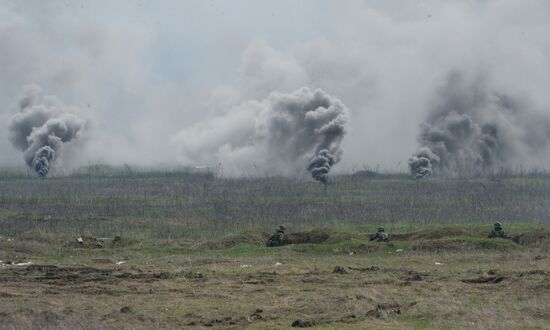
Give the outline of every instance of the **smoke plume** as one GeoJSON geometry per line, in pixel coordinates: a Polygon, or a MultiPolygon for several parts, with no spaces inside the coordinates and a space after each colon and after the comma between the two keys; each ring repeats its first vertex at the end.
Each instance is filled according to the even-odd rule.
{"type": "Polygon", "coordinates": [[[202,122],[182,131],[173,140],[180,147],[183,161],[189,164],[222,164],[226,175],[241,175],[243,171],[255,168],[263,172],[258,174],[297,176],[309,170],[311,177],[326,184],[331,167],[341,159],[342,151],[340,144],[346,132],[346,123],[348,116],[348,110],[342,102],[320,89],[312,91],[306,87],[291,93],[272,92],[269,97],[261,101],[248,101],[232,109],[224,115],[202,122]]]}
{"type": "Polygon", "coordinates": [[[418,140],[421,147],[408,161],[411,173],[417,178],[423,178],[434,173],[446,176],[467,176],[478,175],[511,166],[526,166],[536,163],[535,159],[546,151],[550,145],[550,118],[533,109],[529,102],[518,96],[513,96],[490,87],[486,78],[480,76],[473,78],[459,72],[454,72],[449,75],[445,84],[439,91],[437,100],[430,110],[427,120],[421,126],[421,130],[418,140]]]}
{"type": "MultiPolygon", "coordinates": [[[[500,0],[480,0],[458,1],[425,0],[273,1],[267,6],[264,2],[247,0],[227,1],[60,1],[0,0],[0,132],[7,136],[10,119],[16,111],[8,106],[24,84],[33,81],[69,104],[82,104],[97,129],[86,134],[87,144],[56,153],[55,167],[68,171],[94,163],[151,167],[184,164],[215,165],[222,162],[224,175],[250,174],[263,176],[267,173],[295,176],[300,171],[310,176],[307,167],[320,151],[313,148],[303,160],[281,160],[278,151],[261,152],[268,141],[250,141],[262,131],[255,126],[267,101],[261,101],[273,91],[292,92],[306,85],[312,90],[319,88],[337,97],[353,112],[353,119],[346,123],[346,134],[340,146],[346,154],[330,171],[350,172],[366,167],[392,172],[408,171],[406,158],[420,147],[427,146],[431,150],[418,160],[423,173],[441,174],[450,162],[444,158],[437,165],[431,155],[442,156],[430,142],[418,141],[422,121],[437,126],[431,114],[438,108],[432,101],[446,98],[437,91],[442,79],[452,69],[469,72],[484,68],[487,81],[481,85],[471,78],[466,79],[459,94],[472,97],[477,87],[486,100],[478,103],[478,107],[497,108],[506,96],[515,102],[511,108],[484,117],[485,110],[455,111],[458,116],[467,115],[479,131],[485,125],[485,145],[472,148],[499,163],[523,164],[527,168],[550,169],[550,150],[539,151],[545,140],[543,123],[510,112],[550,111],[550,37],[550,1],[500,0]],[[526,138],[534,134],[534,147],[525,144],[526,138]],[[177,135],[177,150],[168,142],[177,135]],[[497,148],[490,147],[491,140],[496,136],[497,148]],[[524,129],[529,121],[535,129],[524,129]]],[[[21,152],[13,147],[5,135],[0,140],[0,167],[20,165],[21,152]]]]}
{"type": "Polygon", "coordinates": [[[24,92],[19,102],[19,112],[12,117],[9,124],[10,141],[15,147],[24,152],[25,163],[40,177],[46,177],[50,171],[53,164],[58,157],[59,152],[68,144],[72,144],[80,139],[87,125],[87,121],[79,117],[71,110],[54,97],[50,96],[43,96],[40,87],[33,85],[24,87],[24,92]]]}
{"type": "Polygon", "coordinates": [[[411,172],[417,179],[423,178],[429,176],[433,174],[433,167],[439,163],[440,158],[435,154],[427,147],[421,147],[416,153],[416,154],[411,157],[408,162],[411,172]]]}
{"type": "Polygon", "coordinates": [[[335,156],[331,154],[327,149],[324,149],[319,151],[318,155],[313,158],[309,164],[308,169],[314,179],[324,184],[328,183],[328,175],[330,171],[332,166],[336,160],[335,156]]]}

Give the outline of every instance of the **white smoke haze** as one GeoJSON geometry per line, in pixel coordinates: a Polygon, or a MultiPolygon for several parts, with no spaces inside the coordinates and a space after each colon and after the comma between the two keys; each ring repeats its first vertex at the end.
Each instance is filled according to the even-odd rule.
{"type": "Polygon", "coordinates": [[[8,126],[11,144],[16,148],[24,152],[24,162],[40,177],[46,177],[53,168],[54,164],[61,161],[64,149],[77,148],[90,123],[77,115],[78,110],[64,105],[54,96],[43,96],[41,88],[36,85],[26,85],[18,103],[19,111],[11,119],[8,126]]]}
{"type": "MultiPolygon", "coordinates": [[[[269,3],[245,0],[208,2],[164,0],[139,4],[129,0],[84,2],[16,0],[0,0],[0,132],[8,132],[7,125],[22,86],[34,82],[62,100],[90,112],[98,123],[88,137],[88,143],[64,165],[68,168],[94,163],[147,165],[174,164],[215,166],[220,159],[230,159],[242,173],[267,173],[275,168],[280,174],[297,176],[289,170],[266,165],[271,163],[254,154],[263,141],[246,141],[256,132],[254,124],[271,93],[290,95],[303,87],[313,91],[321,89],[347,106],[349,113],[345,137],[338,146],[343,155],[330,173],[377,166],[383,171],[409,171],[407,160],[417,149],[431,145],[421,137],[435,130],[449,129],[446,119],[463,119],[470,124],[471,133],[458,149],[463,156],[442,154],[438,169],[450,172],[491,168],[501,163],[549,169],[550,158],[545,131],[550,110],[550,39],[550,2],[539,0],[481,0],[461,1],[421,0],[281,1],[269,3]],[[460,76],[454,95],[469,97],[477,91],[484,96],[482,101],[470,103],[474,109],[440,110],[453,102],[445,101],[445,91],[452,75],[460,76]],[[254,157],[243,165],[255,164],[254,169],[243,168],[239,158],[254,157]],[[181,138],[189,130],[200,131],[198,135],[181,138]],[[492,143],[498,143],[498,148],[488,148],[492,143]]],[[[19,151],[11,145],[7,133],[0,140],[0,165],[21,164],[19,151]]],[[[224,173],[233,175],[232,165],[224,165],[224,173]]],[[[302,159],[282,162],[286,164],[303,164],[302,159]]]]}
{"type": "Polygon", "coordinates": [[[225,174],[234,176],[239,175],[302,176],[308,169],[315,180],[325,183],[331,167],[341,159],[342,155],[340,144],[346,132],[345,127],[349,112],[342,102],[320,89],[312,91],[306,87],[291,93],[274,92],[265,99],[259,101],[251,100],[229,110],[225,115],[200,122],[180,132],[173,140],[183,157],[182,162],[193,164],[221,164],[225,174]]]}

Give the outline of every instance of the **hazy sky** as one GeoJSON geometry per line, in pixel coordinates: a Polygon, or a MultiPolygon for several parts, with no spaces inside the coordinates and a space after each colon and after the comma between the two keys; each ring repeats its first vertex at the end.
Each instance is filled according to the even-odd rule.
{"type": "Polygon", "coordinates": [[[16,104],[23,86],[30,83],[40,85],[45,94],[55,95],[65,104],[78,107],[93,124],[84,143],[65,157],[63,164],[69,167],[98,162],[147,165],[192,163],[185,151],[190,147],[201,148],[201,141],[181,141],[178,136],[188,136],[199,127],[208,129],[211,122],[223,126],[236,124],[230,119],[234,110],[246,102],[265,99],[273,91],[289,93],[302,87],[321,88],[344,103],[350,111],[348,132],[342,144],[344,152],[340,170],[380,165],[385,170],[406,170],[406,159],[418,149],[417,137],[438,89],[452,70],[473,76],[482,74],[490,92],[522,95],[536,111],[550,115],[550,2],[542,0],[496,0],[306,1],[290,0],[264,1],[150,0],[84,1],[0,0],[0,165],[24,165],[21,153],[10,145],[7,132],[8,121],[17,110],[16,104]]]}

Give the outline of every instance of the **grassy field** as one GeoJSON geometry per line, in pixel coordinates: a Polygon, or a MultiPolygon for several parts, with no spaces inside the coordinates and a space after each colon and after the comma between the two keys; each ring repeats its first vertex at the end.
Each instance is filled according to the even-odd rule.
{"type": "Polygon", "coordinates": [[[116,241],[105,239],[101,249],[92,244],[79,247],[74,238],[29,231],[16,239],[0,239],[0,253],[3,263],[0,267],[0,327],[10,329],[32,328],[71,329],[193,328],[212,327],[241,329],[289,328],[293,325],[329,329],[396,328],[400,329],[451,328],[488,328],[537,329],[550,327],[550,230],[526,227],[521,240],[487,239],[484,232],[472,226],[431,226],[408,232],[394,233],[391,244],[368,242],[366,232],[322,229],[304,233],[316,243],[291,244],[275,248],[263,247],[263,232],[252,231],[199,243],[181,241],[126,238],[116,241]]]}
{"type": "Polygon", "coordinates": [[[14,236],[29,230],[36,229],[61,234],[87,234],[97,236],[129,235],[150,238],[199,239],[214,235],[223,235],[249,229],[270,229],[280,223],[303,229],[315,226],[352,227],[383,224],[392,229],[396,226],[426,224],[491,224],[497,220],[508,224],[550,224],[550,177],[532,177],[482,178],[467,180],[414,180],[406,176],[356,175],[336,176],[327,188],[316,183],[280,178],[264,178],[222,179],[208,173],[192,174],[180,171],[154,172],[129,172],[93,172],[41,180],[31,177],[0,174],[0,235],[14,236]]]}
{"type": "Polygon", "coordinates": [[[105,173],[97,172],[40,180],[12,173],[0,177],[0,329],[48,328],[52,329],[245,328],[254,329],[304,327],[331,329],[433,329],[490,328],[533,329],[550,328],[550,224],[549,219],[550,179],[543,177],[480,178],[469,180],[412,180],[404,176],[359,175],[335,177],[327,189],[314,183],[279,178],[221,179],[207,173],[163,172],[137,172],[105,173]],[[263,246],[267,235],[278,222],[287,225],[289,244],[274,249],[263,246]],[[487,233],[494,221],[501,220],[514,239],[487,239],[487,233]],[[371,242],[367,238],[382,223],[390,234],[391,244],[371,242]],[[83,245],[75,240],[81,235],[83,245]]]}

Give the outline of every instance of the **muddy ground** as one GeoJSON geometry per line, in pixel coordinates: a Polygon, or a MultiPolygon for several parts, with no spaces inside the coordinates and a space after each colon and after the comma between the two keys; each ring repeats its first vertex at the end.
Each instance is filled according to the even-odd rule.
{"type": "Polygon", "coordinates": [[[177,242],[137,242],[119,246],[107,244],[101,248],[79,248],[62,241],[0,240],[0,329],[44,328],[49,329],[121,329],[180,328],[262,329],[307,328],[353,329],[376,328],[518,328],[550,328],[550,257],[547,245],[536,240],[524,245],[511,241],[490,241],[467,232],[426,235],[414,231],[397,239],[391,244],[367,242],[358,235],[338,235],[338,239],[306,244],[290,244],[276,248],[266,248],[254,239],[242,239],[234,244],[220,244],[234,239],[224,238],[205,245],[185,246],[177,242]]]}

